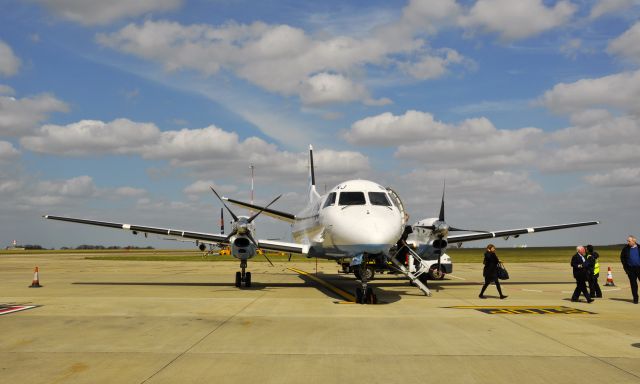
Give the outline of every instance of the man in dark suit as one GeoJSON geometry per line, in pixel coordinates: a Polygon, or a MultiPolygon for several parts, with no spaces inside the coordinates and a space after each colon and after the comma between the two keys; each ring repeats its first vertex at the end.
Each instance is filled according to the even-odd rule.
{"type": "Polygon", "coordinates": [[[634,304],[638,304],[639,299],[638,294],[638,284],[637,280],[640,280],[640,247],[638,247],[636,237],[630,235],[627,239],[627,244],[621,252],[621,257],[620,257],[622,265],[629,279],[634,304]]]}
{"type": "Polygon", "coordinates": [[[571,301],[574,302],[578,302],[579,300],[580,292],[584,295],[588,303],[591,303],[593,300],[590,296],[587,290],[586,284],[587,274],[587,269],[585,264],[586,260],[585,256],[586,252],[585,248],[581,246],[576,247],[577,253],[572,257],[571,261],[571,265],[573,268],[573,275],[576,280],[576,287],[572,296],[571,301]]]}

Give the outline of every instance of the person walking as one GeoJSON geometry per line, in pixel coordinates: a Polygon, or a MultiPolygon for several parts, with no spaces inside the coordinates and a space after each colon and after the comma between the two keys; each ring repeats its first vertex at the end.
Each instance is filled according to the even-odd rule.
{"type": "Polygon", "coordinates": [[[485,281],[478,298],[485,299],[484,292],[491,282],[494,282],[501,299],[504,299],[508,297],[507,295],[503,295],[497,274],[498,265],[500,262],[495,252],[497,250],[493,244],[488,244],[485,251],[483,263],[484,265],[483,274],[485,281]]]}
{"type": "Polygon", "coordinates": [[[640,251],[638,246],[636,237],[630,235],[627,239],[627,245],[622,249],[620,259],[625,272],[629,279],[634,304],[638,304],[638,279],[640,279],[640,251]]]}
{"type": "Polygon", "coordinates": [[[576,287],[572,296],[571,299],[572,302],[578,302],[579,300],[580,292],[584,295],[588,303],[591,303],[593,300],[590,296],[586,286],[587,273],[588,265],[586,265],[586,260],[585,256],[586,252],[585,247],[579,245],[576,249],[577,253],[572,257],[571,261],[571,265],[573,269],[573,275],[576,280],[576,287]]]}
{"type": "Polygon", "coordinates": [[[593,246],[590,244],[586,246],[587,256],[586,256],[589,266],[589,273],[588,277],[589,291],[591,298],[602,298],[602,292],[598,282],[599,275],[600,269],[599,260],[599,253],[595,251],[593,246]]]}

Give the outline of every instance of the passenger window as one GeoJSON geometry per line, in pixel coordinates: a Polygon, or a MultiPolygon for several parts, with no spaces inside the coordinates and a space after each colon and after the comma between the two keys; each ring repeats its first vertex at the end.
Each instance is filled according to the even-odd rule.
{"type": "Polygon", "coordinates": [[[336,194],[337,193],[333,192],[329,194],[323,206],[323,208],[334,205],[335,203],[336,198],[336,194]]]}
{"type": "Polygon", "coordinates": [[[389,206],[391,205],[385,193],[383,192],[369,192],[368,194],[371,205],[384,206],[389,206]]]}
{"type": "Polygon", "coordinates": [[[339,199],[339,205],[343,206],[352,205],[365,205],[365,197],[363,192],[341,192],[339,199]]]}

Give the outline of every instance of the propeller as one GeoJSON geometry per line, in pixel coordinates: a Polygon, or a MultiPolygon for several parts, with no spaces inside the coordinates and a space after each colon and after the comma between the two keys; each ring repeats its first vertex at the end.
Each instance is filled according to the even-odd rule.
{"type": "MultiPolygon", "coordinates": [[[[231,215],[233,218],[236,224],[231,232],[224,240],[228,242],[230,238],[239,233],[247,237],[251,243],[253,243],[258,249],[259,247],[258,242],[256,241],[251,233],[251,231],[247,230],[247,225],[251,223],[263,212],[267,209],[280,198],[282,197],[282,194],[273,199],[272,201],[249,218],[243,217],[240,218],[234,214],[232,210],[228,207],[224,201],[211,185],[210,188],[212,191],[231,215]]],[[[270,259],[266,255],[264,252],[263,255],[272,266],[274,266],[270,259]]],[[[221,217],[223,212],[221,209],[221,217]]],[[[220,228],[224,231],[223,227],[220,228]]]]}
{"type": "Polygon", "coordinates": [[[476,232],[483,233],[489,233],[489,232],[482,230],[465,229],[456,227],[452,227],[448,225],[445,221],[445,195],[446,181],[443,185],[443,190],[440,209],[438,217],[438,221],[431,225],[416,225],[415,228],[421,228],[428,229],[435,233],[439,241],[437,246],[438,250],[438,260],[437,267],[439,272],[441,267],[442,245],[442,240],[447,237],[449,232],[454,231],[476,232]]]}

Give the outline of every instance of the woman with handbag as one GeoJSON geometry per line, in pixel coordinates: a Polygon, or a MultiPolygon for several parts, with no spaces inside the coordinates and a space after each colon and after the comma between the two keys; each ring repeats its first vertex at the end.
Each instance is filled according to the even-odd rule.
{"type": "Polygon", "coordinates": [[[478,298],[485,299],[484,292],[491,282],[494,282],[500,296],[500,299],[504,299],[508,297],[507,295],[503,295],[499,281],[498,276],[498,269],[500,262],[495,252],[496,250],[495,246],[492,244],[487,245],[483,263],[484,265],[483,274],[485,281],[478,298]]]}

